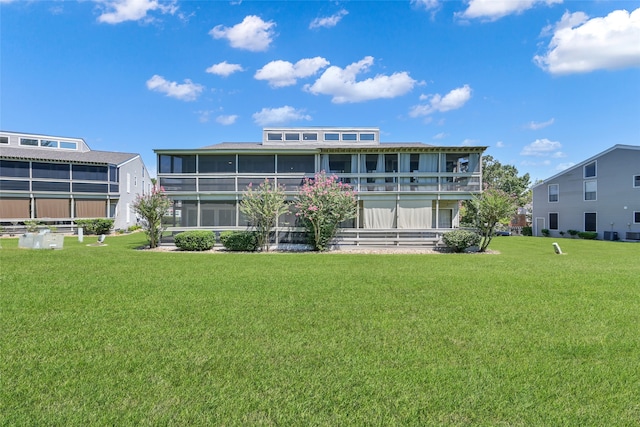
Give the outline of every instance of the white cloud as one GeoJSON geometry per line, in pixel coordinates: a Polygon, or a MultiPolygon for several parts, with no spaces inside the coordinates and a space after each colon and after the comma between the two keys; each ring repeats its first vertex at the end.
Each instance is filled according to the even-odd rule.
{"type": "Polygon", "coordinates": [[[551,125],[555,122],[555,118],[551,118],[551,119],[544,122],[536,122],[532,121],[525,126],[528,129],[533,130],[537,130],[545,128],[551,125]]]}
{"type": "Polygon", "coordinates": [[[151,0],[115,0],[111,1],[101,0],[95,0],[104,6],[106,10],[97,18],[99,22],[111,24],[116,24],[128,21],[135,21],[142,20],[149,21],[154,19],[147,14],[152,11],[157,11],[163,14],[174,14],[179,9],[176,5],[176,0],[169,1],[151,0]]]}
{"type": "Polygon", "coordinates": [[[198,114],[198,119],[200,123],[205,123],[209,122],[210,118],[210,114],[214,111],[206,110],[203,110],[195,112],[198,114]]]}
{"type": "Polygon", "coordinates": [[[232,47],[256,52],[261,51],[266,51],[271,43],[275,34],[273,29],[276,25],[273,21],[265,22],[259,17],[254,15],[250,15],[245,17],[242,22],[232,27],[226,27],[219,25],[214,28],[208,33],[216,39],[226,38],[232,47]]]}
{"type": "Polygon", "coordinates": [[[409,114],[412,117],[426,116],[435,112],[444,112],[461,108],[471,97],[472,90],[468,84],[452,90],[444,96],[437,94],[433,95],[421,96],[420,99],[428,101],[427,105],[416,105],[411,108],[409,114]]]}
{"type": "Polygon", "coordinates": [[[565,163],[561,163],[557,165],[555,169],[560,172],[561,171],[565,170],[575,165],[576,164],[572,162],[569,162],[565,163]]]}
{"type": "Polygon", "coordinates": [[[238,115],[221,115],[216,118],[216,122],[223,125],[231,125],[235,123],[238,118],[238,115]]]}
{"type": "Polygon", "coordinates": [[[571,14],[567,12],[555,26],[553,36],[545,54],[534,56],[534,62],[542,69],[552,74],[583,73],[605,68],[609,70],[640,66],[640,7],[630,13],[625,10],[616,10],[603,17],[588,19],[587,15],[581,12],[571,14]]]}
{"type": "Polygon", "coordinates": [[[185,101],[194,101],[204,89],[202,85],[193,83],[190,79],[185,79],[183,84],[179,84],[176,82],[171,82],[158,75],[155,75],[146,82],[147,89],[159,92],[171,97],[185,101]]]}
{"type": "Polygon", "coordinates": [[[523,148],[520,154],[526,156],[545,157],[550,156],[554,156],[559,151],[562,146],[559,142],[550,140],[545,138],[546,139],[538,139],[523,148]]]}
{"type": "Polygon", "coordinates": [[[307,120],[307,121],[311,120],[311,116],[304,114],[304,110],[297,110],[289,106],[284,106],[279,108],[264,108],[252,116],[256,124],[262,126],[284,124],[292,121],[307,120]]]}
{"type": "Polygon", "coordinates": [[[440,0],[411,0],[411,4],[423,8],[427,10],[435,9],[439,8],[440,4],[440,0]]]}
{"type": "Polygon", "coordinates": [[[446,138],[449,134],[445,133],[444,131],[433,136],[432,138],[438,140],[446,138]]]}
{"type": "Polygon", "coordinates": [[[497,141],[495,145],[496,148],[504,148],[505,146],[504,142],[502,141],[497,141]]]}
{"type": "Polygon", "coordinates": [[[227,77],[235,72],[244,71],[241,65],[237,64],[230,64],[225,61],[208,67],[205,71],[209,73],[225,77],[227,77]]]}
{"type": "Polygon", "coordinates": [[[391,75],[380,75],[360,81],[356,81],[357,74],[368,71],[374,61],[374,57],[368,56],[361,60],[347,66],[343,69],[336,66],[329,67],[313,85],[306,85],[304,89],[311,93],[316,94],[332,95],[332,103],[352,103],[384,98],[393,98],[403,95],[411,90],[417,82],[409,76],[408,72],[398,72],[391,75]]]}
{"type": "Polygon", "coordinates": [[[455,15],[460,18],[473,19],[482,19],[490,21],[494,21],[511,14],[519,14],[540,4],[551,5],[555,3],[562,3],[562,0],[469,0],[467,9],[463,12],[456,13],[455,15]]]}
{"type": "Polygon", "coordinates": [[[336,26],[342,18],[348,14],[348,11],[343,9],[333,15],[328,17],[316,18],[310,23],[309,28],[312,29],[323,27],[326,28],[330,28],[336,26]]]}
{"type": "Polygon", "coordinates": [[[308,77],[315,74],[321,69],[326,67],[330,63],[324,58],[318,57],[299,60],[296,64],[286,61],[279,60],[273,61],[267,64],[255,73],[254,78],[258,80],[267,80],[272,87],[284,87],[296,84],[298,78],[308,77]]]}
{"type": "Polygon", "coordinates": [[[464,139],[461,144],[463,146],[473,146],[479,143],[479,140],[472,139],[466,138],[468,139],[464,139]]]}

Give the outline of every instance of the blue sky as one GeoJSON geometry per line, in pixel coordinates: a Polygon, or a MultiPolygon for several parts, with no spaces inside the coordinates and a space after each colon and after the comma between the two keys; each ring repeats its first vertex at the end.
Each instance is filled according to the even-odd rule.
{"type": "Polygon", "coordinates": [[[264,126],[379,126],[382,142],[421,142],[444,146],[487,145],[487,153],[536,179],[544,179],[615,144],[640,144],[640,1],[486,0],[450,1],[196,1],[110,0],[52,1],[0,0],[0,129],[84,138],[93,149],[141,153],[150,170],[155,171],[154,148],[195,148],[221,142],[258,142],[264,126]]]}

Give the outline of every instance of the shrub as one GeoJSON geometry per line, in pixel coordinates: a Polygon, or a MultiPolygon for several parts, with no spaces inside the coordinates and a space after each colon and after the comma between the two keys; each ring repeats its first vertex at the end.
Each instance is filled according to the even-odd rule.
{"type": "Polygon", "coordinates": [[[481,238],[477,233],[467,230],[462,230],[454,230],[443,234],[443,241],[447,247],[451,249],[455,252],[462,252],[466,249],[473,246],[477,246],[480,242],[481,238]]]}
{"type": "Polygon", "coordinates": [[[564,237],[565,234],[567,234],[563,231],[561,231],[559,232],[560,236],[564,237]]]}
{"type": "Polygon", "coordinates": [[[256,251],[258,247],[258,240],[256,234],[258,233],[251,231],[225,231],[220,234],[220,241],[227,250],[234,251],[256,251]]]}
{"type": "Polygon", "coordinates": [[[172,204],[172,201],[165,195],[162,187],[158,189],[154,186],[151,193],[146,195],[142,195],[138,194],[133,205],[133,210],[140,217],[141,225],[147,236],[150,248],[155,248],[159,244],[163,231],[167,228],[162,221],[172,204]]]}
{"type": "Polygon", "coordinates": [[[567,232],[570,236],[575,237],[577,234],[578,236],[579,231],[577,230],[570,229],[568,230],[567,231],[567,232]]]}
{"type": "Polygon", "coordinates": [[[39,228],[42,224],[43,223],[37,220],[26,220],[28,221],[24,221],[25,229],[26,227],[27,232],[37,232],[39,228]]]}
{"type": "Polygon", "coordinates": [[[522,235],[525,236],[532,236],[532,227],[530,226],[523,226],[522,229],[522,235]]]}
{"type": "Polygon", "coordinates": [[[307,235],[310,243],[317,252],[327,250],[337,231],[341,222],[355,217],[357,210],[355,194],[350,185],[341,182],[336,175],[327,176],[323,170],[312,178],[304,178],[304,182],[295,200],[296,216],[303,219],[303,224],[307,231],[307,235]]]}
{"type": "Polygon", "coordinates": [[[189,251],[201,251],[210,250],[215,245],[215,235],[213,232],[204,230],[193,230],[180,233],[174,236],[176,246],[182,250],[189,251]]]}
{"type": "Polygon", "coordinates": [[[78,219],[74,221],[76,225],[83,228],[84,234],[95,235],[109,234],[110,231],[114,223],[114,219],[78,219]]]}
{"type": "Polygon", "coordinates": [[[597,232],[578,232],[578,237],[580,237],[582,239],[587,239],[592,240],[597,238],[597,232]]]}
{"type": "Polygon", "coordinates": [[[288,211],[284,186],[277,186],[267,179],[255,190],[251,183],[247,188],[240,203],[240,211],[246,216],[257,231],[258,246],[263,250],[268,251],[269,247],[271,230],[275,227],[278,217],[288,211]]]}
{"type": "Polygon", "coordinates": [[[541,232],[544,237],[549,237],[550,235],[550,230],[548,229],[541,229],[541,232]]]}

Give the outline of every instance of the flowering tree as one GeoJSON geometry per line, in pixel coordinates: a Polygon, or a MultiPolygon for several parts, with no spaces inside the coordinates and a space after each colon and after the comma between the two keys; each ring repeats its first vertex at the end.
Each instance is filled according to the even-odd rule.
{"type": "Polygon", "coordinates": [[[492,239],[497,223],[508,223],[516,211],[517,207],[516,199],[500,189],[489,188],[483,192],[480,196],[476,196],[472,201],[473,206],[476,212],[474,219],[474,224],[478,229],[482,238],[479,251],[484,252],[492,239]]]}
{"type": "Polygon", "coordinates": [[[162,218],[167,212],[172,202],[164,193],[163,187],[158,188],[154,186],[151,193],[146,195],[142,195],[138,194],[133,205],[133,210],[141,219],[141,225],[147,236],[150,248],[157,247],[163,232],[166,228],[162,223],[162,218]]]}
{"type": "Polygon", "coordinates": [[[326,250],[331,241],[335,236],[340,222],[356,217],[356,201],[355,194],[350,185],[340,182],[336,175],[327,176],[323,170],[312,179],[306,177],[299,195],[295,198],[296,215],[302,218],[309,234],[311,242],[315,250],[320,251],[326,250]]]}
{"type": "Polygon", "coordinates": [[[285,197],[284,187],[274,185],[267,179],[255,190],[250,183],[243,195],[243,198],[240,203],[240,210],[256,228],[258,242],[257,246],[268,252],[269,246],[269,236],[271,229],[275,226],[278,217],[288,211],[288,207],[285,201],[285,197]]]}

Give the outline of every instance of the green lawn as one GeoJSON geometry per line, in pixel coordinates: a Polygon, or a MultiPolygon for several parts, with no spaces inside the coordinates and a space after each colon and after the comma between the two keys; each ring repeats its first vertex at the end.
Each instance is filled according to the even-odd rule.
{"type": "Polygon", "coordinates": [[[0,239],[0,425],[45,425],[68,426],[105,425],[210,425],[345,426],[349,425],[640,426],[640,244],[544,238],[497,237],[490,247],[502,254],[458,254],[432,255],[164,253],[134,250],[145,240],[141,233],[107,238],[105,247],[89,247],[68,237],[63,250],[19,250],[16,239],[0,239]],[[557,240],[567,255],[555,255],[551,243],[557,240]]]}

